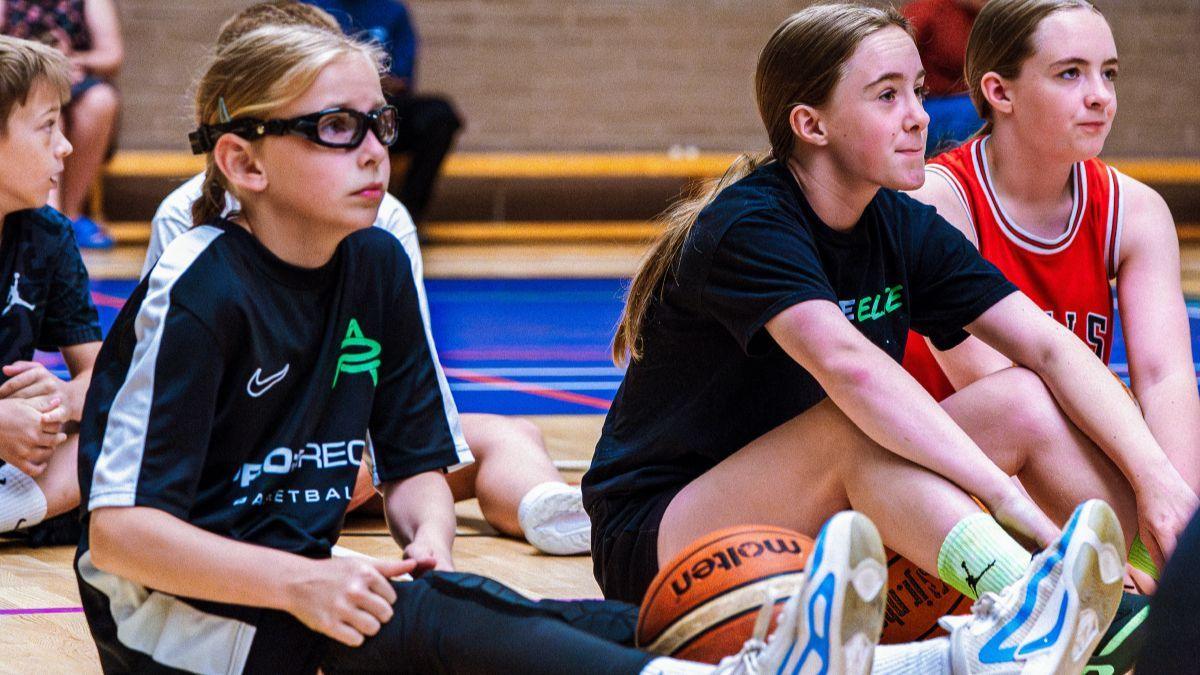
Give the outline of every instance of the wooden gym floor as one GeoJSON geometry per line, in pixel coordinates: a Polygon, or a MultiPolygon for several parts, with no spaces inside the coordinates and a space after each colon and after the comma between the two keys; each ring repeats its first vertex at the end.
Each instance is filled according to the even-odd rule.
{"type": "MultiPolygon", "coordinates": [[[[99,673],[95,648],[81,612],[75,578],[71,570],[74,547],[31,549],[14,542],[0,540],[0,669],[0,673],[99,673]]],[[[537,245],[449,246],[428,247],[424,253],[428,277],[607,277],[631,275],[642,247],[628,244],[541,244],[537,245]]],[[[591,575],[591,562],[587,556],[560,558],[541,555],[525,542],[499,537],[483,520],[475,500],[458,504],[459,527],[454,552],[459,570],[492,576],[531,597],[599,597],[599,591],[591,575]]],[[[603,420],[601,415],[529,416],[543,431],[550,454],[556,460],[589,460],[603,420]]],[[[381,519],[352,517],[338,545],[377,558],[399,556],[401,551],[391,539],[381,519]]],[[[95,277],[136,277],[143,255],[141,250],[120,249],[105,254],[87,254],[87,264],[95,277]]],[[[1184,291],[1190,297],[1200,296],[1200,243],[1188,242],[1181,247],[1184,291]]],[[[580,472],[564,472],[567,481],[578,482],[580,472]]]]}

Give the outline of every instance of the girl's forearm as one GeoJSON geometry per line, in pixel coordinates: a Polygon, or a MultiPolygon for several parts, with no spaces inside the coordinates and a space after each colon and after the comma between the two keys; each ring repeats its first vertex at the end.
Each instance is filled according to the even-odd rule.
{"type": "Polygon", "coordinates": [[[404,546],[419,540],[448,555],[452,548],[456,522],[453,498],[444,476],[439,472],[427,472],[384,485],[385,512],[390,531],[400,545],[404,546]]]}
{"type": "Polygon", "coordinates": [[[105,507],[91,513],[89,533],[92,562],[99,569],[147,587],[171,594],[205,600],[289,611],[293,589],[304,582],[305,573],[314,562],[297,555],[261,546],[235,541],[203,530],[159,509],[147,507],[105,507]]]}
{"type": "Polygon", "coordinates": [[[1178,373],[1148,386],[1136,387],[1139,403],[1149,429],[1171,462],[1194,490],[1200,492],[1200,401],[1196,394],[1196,379],[1194,373],[1178,373]]]}

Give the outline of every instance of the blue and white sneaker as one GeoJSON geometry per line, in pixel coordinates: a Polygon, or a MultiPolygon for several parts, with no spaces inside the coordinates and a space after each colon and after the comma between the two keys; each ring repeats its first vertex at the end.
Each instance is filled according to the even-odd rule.
{"type": "Polygon", "coordinates": [[[769,621],[775,598],[768,598],[756,628],[756,637],[750,640],[739,654],[723,659],[715,672],[725,675],[791,674],[798,675],[867,675],[871,670],[875,648],[882,631],[886,591],[887,570],[881,538],[872,522],[860,513],[845,510],[827,521],[817,538],[813,553],[809,559],[803,584],[789,599],[779,615],[777,628],[764,645],[760,637],[769,621]]]}
{"type": "Polygon", "coordinates": [[[1035,556],[1023,576],[998,595],[986,593],[973,605],[971,617],[943,617],[941,625],[951,631],[951,654],[953,675],[1000,674],[1044,675],[1081,673],[1116,612],[1122,595],[1125,561],[1122,527],[1110,506],[1101,500],[1090,500],[1078,506],[1057,542],[1035,556]]]}

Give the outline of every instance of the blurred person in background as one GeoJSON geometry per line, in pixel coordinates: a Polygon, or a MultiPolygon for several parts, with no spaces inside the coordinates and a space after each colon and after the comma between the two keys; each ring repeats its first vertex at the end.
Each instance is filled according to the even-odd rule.
{"type": "Polygon", "coordinates": [[[103,164],[114,148],[120,101],[118,92],[112,82],[123,62],[124,52],[117,12],[113,0],[5,0],[0,6],[0,29],[6,35],[38,41],[55,47],[67,55],[71,66],[70,100],[64,112],[65,135],[75,149],[66,159],[57,194],[52,195],[50,203],[70,219],[79,245],[85,248],[109,248],[114,243],[99,223],[84,213],[85,198],[103,164]]]}

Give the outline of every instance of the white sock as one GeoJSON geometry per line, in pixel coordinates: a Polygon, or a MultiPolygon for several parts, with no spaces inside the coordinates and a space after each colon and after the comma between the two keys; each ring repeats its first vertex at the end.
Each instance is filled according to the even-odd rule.
{"type": "Polygon", "coordinates": [[[561,492],[580,489],[559,481],[547,481],[534,486],[529,489],[522,498],[518,507],[519,512],[528,510],[536,502],[547,497],[549,495],[561,492]]]}
{"type": "Polygon", "coordinates": [[[925,641],[892,645],[880,645],[876,647],[872,675],[951,675],[950,643],[948,638],[943,637],[925,641]]]}
{"type": "Polygon", "coordinates": [[[706,675],[714,671],[716,666],[679,660],[666,657],[658,657],[648,663],[642,671],[640,675],[706,675]]]}
{"type": "Polygon", "coordinates": [[[4,464],[0,469],[0,533],[8,532],[40,523],[46,515],[47,503],[45,497],[40,488],[31,477],[9,464],[4,464]]]}

